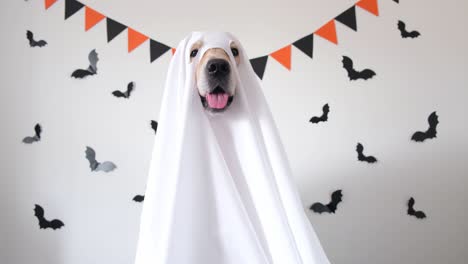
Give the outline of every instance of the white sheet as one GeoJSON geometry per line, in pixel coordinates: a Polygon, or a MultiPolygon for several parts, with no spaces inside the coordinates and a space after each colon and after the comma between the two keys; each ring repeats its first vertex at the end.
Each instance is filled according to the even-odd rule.
{"type": "Polygon", "coordinates": [[[157,134],[155,141],[141,217],[141,222],[135,264],[325,264],[329,262],[303,208],[296,186],[292,180],[290,166],[259,82],[239,41],[229,33],[193,32],[180,42],[170,64],[164,90],[157,134]],[[196,87],[195,78],[195,65],[207,49],[217,47],[225,49],[234,65],[235,61],[230,50],[230,41],[235,41],[239,44],[240,64],[232,70],[239,82],[233,102],[227,110],[220,114],[210,114],[203,109],[196,87]],[[192,62],[189,55],[191,45],[202,38],[204,44],[192,62]]]}

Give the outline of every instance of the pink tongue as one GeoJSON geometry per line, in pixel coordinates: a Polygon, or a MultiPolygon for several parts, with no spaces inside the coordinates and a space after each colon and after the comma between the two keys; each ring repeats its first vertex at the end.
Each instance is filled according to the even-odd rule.
{"type": "Polygon", "coordinates": [[[220,109],[224,108],[227,104],[228,98],[228,94],[226,93],[218,93],[216,94],[207,94],[206,97],[208,104],[211,108],[220,109]]]}

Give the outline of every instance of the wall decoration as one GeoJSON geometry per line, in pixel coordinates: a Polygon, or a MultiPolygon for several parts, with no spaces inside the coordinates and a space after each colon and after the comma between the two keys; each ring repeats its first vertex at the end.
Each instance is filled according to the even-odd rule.
{"type": "Polygon", "coordinates": [[[439,122],[438,120],[438,116],[435,111],[429,115],[428,119],[429,127],[426,131],[422,132],[423,131],[418,131],[413,134],[411,138],[414,141],[418,142],[422,142],[428,139],[436,138],[437,130],[437,126],[439,122]]]}
{"type": "Polygon", "coordinates": [[[364,147],[363,146],[361,143],[358,143],[356,147],[356,151],[358,155],[358,161],[366,162],[369,163],[373,163],[377,162],[377,159],[373,156],[367,156],[363,154],[364,147]]]}
{"type": "Polygon", "coordinates": [[[28,136],[23,139],[22,142],[27,144],[31,144],[40,140],[41,138],[42,128],[40,124],[39,123],[34,126],[35,135],[31,137],[32,136],[28,136]]]}
{"type": "Polygon", "coordinates": [[[315,124],[321,122],[326,122],[328,119],[328,114],[330,110],[328,103],[322,107],[323,114],[319,117],[315,116],[308,121],[315,124]]]}
{"type": "Polygon", "coordinates": [[[118,167],[111,161],[106,161],[101,163],[96,160],[96,154],[93,148],[87,146],[85,152],[85,156],[87,160],[88,160],[90,165],[91,171],[101,171],[108,172],[112,171],[118,167]]]}
{"type": "Polygon", "coordinates": [[[151,120],[150,124],[152,129],[153,129],[153,130],[156,135],[158,124],[158,122],[154,120],[151,120]]]}
{"type": "Polygon", "coordinates": [[[426,214],[422,211],[416,211],[414,208],[415,201],[413,197],[411,197],[408,201],[407,207],[408,205],[407,213],[408,215],[416,217],[418,219],[422,219],[426,218],[426,214]]]}
{"type": "Polygon", "coordinates": [[[113,91],[112,94],[116,97],[120,98],[124,98],[128,99],[129,98],[131,94],[134,89],[134,82],[129,82],[127,86],[127,90],[124,92],[122,92],[118,90],[113,91]]]}
{"type": "Polygon", "coordinates": [[[416,38],[420,36],[420,34],[419,32],[415,30],[411,31],[410,32],[406,30],[406,25],[403,21],[399,20],[397,26],[398,24],[398,28],[401,34],[401,37],[404,38],[416,38]]]}
{"type": "Polygon", "coordinates": [[[30,47],[43,47],[47,45],[47,42],[44,40],[40,40],[38,41],[34,40],[34,33],[29,30],[27,30],[27,34],[26,35],[29,42],[30,47]]]}
{"type": "Polygon", "coordinates": [[[328,213],[335,213],[337,208],[337,206],[342,200],[342,190],[337,190],[332,193],[331,197],[331,201],[327,204],[325,205],[319,202],[317,202],[311,205],[309,209],[316,213],[320,214],[325,212],[328,213]]]}
{"type": "Polygon", "coordinates": [[[347,71],[349,79],[352,81],[352,80],[356,80],[360,79],[367,80],[371,78],[377,74],[372,70],[370,69],[365,69],[361,71],[359,71],[355,70],[353,66],[353,62],[349,57],[345,56],[344,55],[342,60],[343,68],[347,71]]]}
{"type": "Polygon", "coordinates": [[[71,76],[72,77],[81,79],[87,77],[87,76],[91,76],[97,74],[97,65],[98,59],[99,61],[98,55],[95,49],[94,49],[89,53],[88,58],[90,64],[87,69],[78,69],[73,72],[71,76]]]}
{"type": "MultiPolygon", "coordinates": [[[[268,54],[250,59],[253,68],[258,77],[262,79],[267,65],[268,57],[272,57],[287,69],[291,71],[291,46],[294,46],[312,59],[313,58],[314,38],[314,34],[329,41],[334,44],[338,44],[338,38],[335,21],[342,23],[352,30],[357,32],[356,11],[356,6],[375,16],[379,16],[378,0],[360,0],[352,6],[329,21],[313,32],[283,47],[268,54]]],[[[65,19],[67,19],[75,14],[84,7],[85,9],[85,31],[87,31],[106,18],[107,39],[108,43],[125,30],[128,29],[128,51],[129,53],[148,40],[150,40],[150,61],[151,63],[171,49],[174,55],[175,49],[163,43],[150,38],[150,37],[111,18],[76,0],[65,0],[65,19]]],[[[58,0],[44,0],[46,10],[50,8],[58,0]]]]}
{"type": "Polygon", "coordinates": [[[35,204],[34,212],[34,216],[36,216],[39,222],[39,225],[40,229],[45,229],[50,228],[54,230],[58,229],[64,226],[64,224],[61,220],[57,219],[54,219],[50,221],[45,218],[44,215],[44,209],[39,205],[35,204]]]}
{"type": "Polygon", "coordinates": [[[136,195],[135,197],[134,195],[133,201],[138,202],[142,202],[144,201],[144,197],[146,196],[142,195],[136,195]]]}

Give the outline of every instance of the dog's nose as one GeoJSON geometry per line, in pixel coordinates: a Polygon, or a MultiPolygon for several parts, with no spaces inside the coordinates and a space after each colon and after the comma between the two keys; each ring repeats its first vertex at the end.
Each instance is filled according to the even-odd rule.
{"type": "Polygon", "coordinates": [[[209,60],[206,66],[206,70],[209,75],[224,76],[230,73],[230,66],[228,62],[226,60],[222,59],[212,59],[210,60],[209,60]]]}

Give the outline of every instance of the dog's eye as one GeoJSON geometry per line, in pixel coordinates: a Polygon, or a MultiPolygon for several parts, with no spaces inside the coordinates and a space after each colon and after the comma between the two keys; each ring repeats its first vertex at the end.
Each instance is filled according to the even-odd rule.
{"type": "Polygon", "coordinates": [[[238,56],[239,54],[239,52],[237,48],[231,48],[231,49],[233,56],[238,56]]]}
{"type": "Polygon", "coordinates": [[[190,56],[191,57],[195,57],[197,55],[198,51],[198,49],[195,49],[191,51],[190,56]]]}

